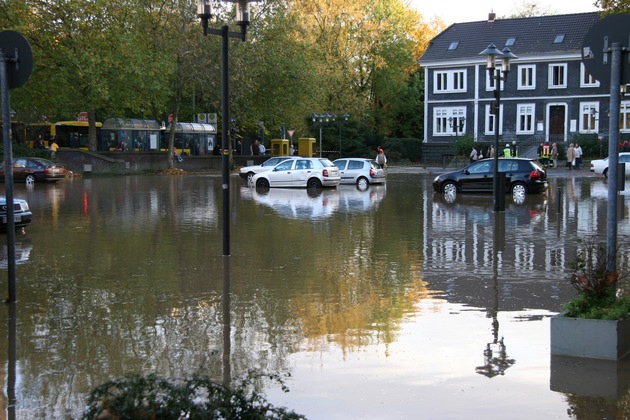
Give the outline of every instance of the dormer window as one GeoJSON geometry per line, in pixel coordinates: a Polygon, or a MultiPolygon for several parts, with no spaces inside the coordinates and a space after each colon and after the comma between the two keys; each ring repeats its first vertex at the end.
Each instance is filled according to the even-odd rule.
{"type": "Polygon", "coordinates": [[[454,50],[456,50],[459,44],[459,41],[452,41],[449,46],[448,49],[449,51],[454,50]]]}
{"type": "Polygon", "coordinates": [[[554,44],[559,44],[563,42],[565,37],[565,35],[563,34],[557,34],[554,40],[554,44]]]}
{"type": "Polygon", "coordinates": [[[506,40],[505,45],[505,46],[510,47],[514,45],[516,40],[516,38],[514,37],[510,37],[506,40]]]}

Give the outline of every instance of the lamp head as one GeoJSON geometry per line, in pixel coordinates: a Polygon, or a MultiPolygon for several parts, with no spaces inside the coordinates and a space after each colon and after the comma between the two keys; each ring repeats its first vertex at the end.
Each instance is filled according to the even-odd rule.
{"type": "Polygon", "coordinates": [[[490,69],[494,69],[495,67],[495,58],[503,55],[502,52],[497,49],[495,45],[491,43],[486,49],[479,53],[479,55],[486,56],[487,58],[487,68],[490,69]]]}
{"type": "Polygon", "coordinates": [[[502,71],[507,74],[510,70],[510,60],[519,58],[515,55],[514,55],[508,47],[505,47],[502,51],[502,71]]]}

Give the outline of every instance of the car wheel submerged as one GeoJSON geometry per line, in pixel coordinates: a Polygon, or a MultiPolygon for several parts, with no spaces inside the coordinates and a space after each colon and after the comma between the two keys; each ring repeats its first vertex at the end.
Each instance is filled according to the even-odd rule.
{"type": "Polygon", "coordinates": [[[260,178],[262,179],[258,179],[256,183],[256,188],[259,188],[264,189],[269,188],[270,185],[268,180],[264,178],[260,178]]]}
{"type": "Polygon", "coordinates": [[[442,190],[445,195],[456,195],[457,193],[457,187],[455,183],[451,181],[448,181],[443,184],[442,190]]]}
{"type": "Polygon", "coordinates": [[[367,189],[369,185],[369,181],[364,177],[360,177],[356,182],[357,187],[361,190],[363,190],[367,189]]]}
{"type": "Polygon", "coordinates": [[[512,196],[515,202],[520,202],[521,204],[524,200],[527,193],[527,188],[525,184],[521,183],[517,183],[512,186],[512,196]]]}
{"type": "Polygon", "coordinates": [[[604,177],[607,178],[608,178],[608,168],[606,168],[603,172],[604,177]]]}
{"type": "Polygon", "coordinates": [[[307,188],[316,189],[321,188],[322,185],[320,180],[316,178],[312,178],[308,180],[307,184],[307,188]]]}
{"type": "Polygon", "coordinates": [[[32,174],[27,174],[25,178],[25,183],[28,185],[33,185],[35,182],[35,176],[32,174]]]}

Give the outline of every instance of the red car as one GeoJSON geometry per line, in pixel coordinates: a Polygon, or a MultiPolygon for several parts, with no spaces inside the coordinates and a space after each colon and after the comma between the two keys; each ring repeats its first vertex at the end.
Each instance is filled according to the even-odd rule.
{"type": "MultiPolygon", "coordinates": [[[[32,184],[36,182],[55,182],[64,179],[70,171],[63,166],[47,159],[39,158],[15,158],[13,165],[13,176],[15,182],[25,182],[28,184],[32,184]]],[[[0,165],[0,182],[5,182],[5,175],[4,166],[0,165]]]]}

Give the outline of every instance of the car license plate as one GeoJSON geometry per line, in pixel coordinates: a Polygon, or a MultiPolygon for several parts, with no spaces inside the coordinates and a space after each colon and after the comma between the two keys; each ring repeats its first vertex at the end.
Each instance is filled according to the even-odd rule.
{"type": "MultiPolygon", "coordinates": [[[[14,215],[14,222],[21,222],[21,216],[19,215],[14,215]]],[[[5,224],[7,223],[7,218],[8,217],[4,216],[2,218],[2,223],[5,224]]]]}
{"type": "Polygon", "coordinates": [[[53,173],[58,173],[59,171],[59,169],[56,169],[54,168],[50,171],[53,173]]]}

